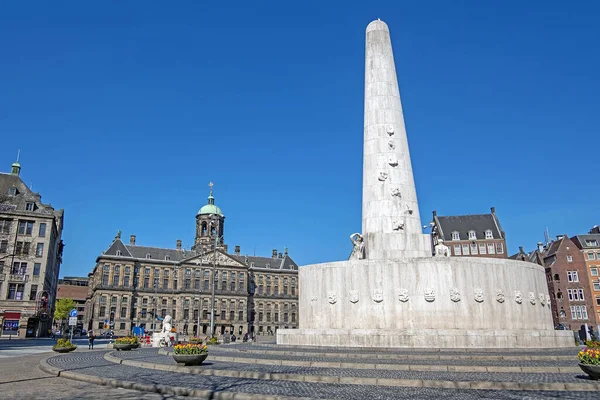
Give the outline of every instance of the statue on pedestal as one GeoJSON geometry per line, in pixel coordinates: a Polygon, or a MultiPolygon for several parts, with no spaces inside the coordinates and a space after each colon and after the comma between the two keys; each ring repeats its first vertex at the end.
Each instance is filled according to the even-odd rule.
{"type": "Polygon", "coordinates": [[[364,259],[365,257],[364,244],[364,240],[361,234],[359,233],[352,233],[354,234],[350,235],[350,239],[353,245],[353,250],[350,256],[350,259],[364,259]]]}
{"type": "Polygon", "coordinates": [[[438,239],[437,243],[435,246],[435,256],[438,257],[450,257],[450,255],[449,248],[445,245],[444,244],[442,239],[438,239]]]}

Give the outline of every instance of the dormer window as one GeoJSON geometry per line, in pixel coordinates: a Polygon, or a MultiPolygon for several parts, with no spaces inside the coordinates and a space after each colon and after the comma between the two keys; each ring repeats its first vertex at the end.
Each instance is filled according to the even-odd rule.
{"type": "Polygon", "coordinates": [[[455,231],[453,232],[452,233],[452,240],[460,240],[460,237],[459,232],[455,231]]]}
{"type": "Polygon", "coordinates": [[[473,230],[472,230],[468,232],[468,236],[469,240],[475,240],[476,238],[476,232],[473,230]]]}
{"type": "Polygon", "coordinates": [[[488,229],[488,230],[485,231],[485,238],[488,239],[493,239],[493,235],[492,231],[488,229]]]}
{"type": "Polygon", "coordinates": [[[586,241],[586,246],[590,246],[590,247],[592,246],[597,247],[598,245],[598,241],[595,239],[591,239],[593,240],[586,240],[585,243],[586,241]]]}
{"type": "Polygon", "coordinates": [[[26,205],[26,211],[34,211],[34,203],[30,202],[27,202],[26,205]]]}
{"type": "Polygon", "coordinates": [[[116,256],[121,256],[122,254],[123,253],[119,250],[116,251],[116,256]]]}
{"type": "Polygon", "coordinates": [[[151,257],[151,256],[148,252],[146,255],[146,259],[150,259],[151,257]]]}
{"type": "Polygon", "coordinates": [[[165,260],[170,261],[171,260],[170,255],[166,255],[165,258],[165,260]]]}
{"type": "Polygon", "coordinates": [[[17,190],[16,187],[12,186],[14,187],[10,187],[8,193],[9,195],[13,196],[17,194],[17,190]]]}
{"type": "Polygon", "coordinates": [[[267,263],[266,266],[266,268],[270,268],[270,263],[267,263]]]}

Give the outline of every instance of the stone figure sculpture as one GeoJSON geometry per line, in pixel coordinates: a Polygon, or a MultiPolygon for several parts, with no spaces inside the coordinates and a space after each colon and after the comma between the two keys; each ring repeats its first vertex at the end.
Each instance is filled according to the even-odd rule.
{"type": "Polygon", "coordinates": [[[443,240],[439,239],[438,240],[438,244],[435,245],[435,256],[438,257],[450,257],[450,254],[448,246],[444,245],[443,240]]]}
{"type": "Polygon", "coordinates": [[[532,305],[535,305],[536,303],[535,293],[533,292],[529,292],[529,300],[532,305]]]}
{"type": "Polygon", "coordinates": [[[172,333],[172,318],[170,315],[166,315],[162,322],[162,327],[160,332],[156,332],[152,334],[152,343],[153,347],[163,347],[168,346],[171,342],[171,337],[177,335],[172,333]]]}
{"type": "Polygon", "coordinates": [[[378,303],[383,301],[383,289],[381,288],[375,288],[373,291],[373,301],[378,303]]]}
{"type": "Polygon", "coordinates": [[[505,301],[505,296],[502,290],[500,289],[498,289],[496,294],[496,298],[497,302],[502,303],[505,301]]]}
{"type": "Polygon", "coordinates": [[[521,304],[523,300],[522,294],[521,291],[516,291],[514,292],[515,296],[515,302],[519,304],[521,304]]]}
{"type": "Polygon", "coordinates": [[[434,288],[430,287],[424,289],[424,297],[427,302],[433,302],[435,299],[435,293],[434,288]]]}
{"type": "Polygon", "coordinates": [[[331,304],[335,304],[337,301],[337,294],[335,292],[331,291],[330,291],[327,293],[328,297],[328,302],[331,304]]]}
{"type": "Polygon", "coordinates": [[[401,198],[401,192],[399,188],[394,188],[393,190],[392,188],[391,195],[395,197],[401,198]]]}
{"type": "Polygon", "coordinates": [[[359,290],[353,289],[354,290],[350,290],[348,295],[351,303],[357,303],[359,300],[359,290]]]}
{"type": "Polygon", "coordinates": [[[381,181],[385,181],[388,177],[388,173],[386,172],[380,172],[379,175],[378,180],[381,181]]]}
{"type": "Polygon", "coordinates": [[[354,234],[350,235],[350,239],[353,245],[353,250],[351,254],[350,259],[364,259],[365,257],[364,244],[364,240],[361,234],[357,233],[352,233],[354,234]]]}

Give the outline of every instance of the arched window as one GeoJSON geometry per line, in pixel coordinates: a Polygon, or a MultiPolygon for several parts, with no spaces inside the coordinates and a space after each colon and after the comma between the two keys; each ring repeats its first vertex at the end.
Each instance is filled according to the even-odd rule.
{"type": "Polygon", "coordinates": [[[561,291],[558,291],[556,296],[557,296],[558,299],[562,299],[563,297],[563,295],[561,291]]]}
{"type": "Polygon", "coordinates": [[[201,233],[202,235],[206,235],[207,231],[207,224],[205,220],[203,223],[202,221],[201,229],[201,233]]]}
{"type": "Polygon", "coordinates": [[[560,281],[560,279],[559,274],[555,274],[554,276],[554,280],[556,281],[560,281]]]}

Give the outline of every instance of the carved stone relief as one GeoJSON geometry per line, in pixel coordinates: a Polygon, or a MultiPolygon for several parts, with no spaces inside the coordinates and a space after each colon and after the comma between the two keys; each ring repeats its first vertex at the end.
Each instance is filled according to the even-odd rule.
{"type": "Polygon", "coordinates": [[[409,299],[408,290],[403,288],[400,288],[398,292],[398,300],[402,302],[407,302],[409,299]]]}
{"type": "Polygon", "coordinates": [[[394,188],[393,190],[392,188],[391,195],[395,197],[401,198],[401,192],[399,188],[394,188]]]}
{"type": "Polygon", "coordinates": [[[335,304],[337,301],[337,295],[335,292],[331,291],[330,290],[327,294],[328,298],[328,302],[331,304],[335,304]]]}
{"type": "Polygon", "coordinates": [[[311,302],[315,302],[319,300],[318,299],[316,296],[314,296],[311,298],[311,302]]]}
{"type": "Polygon", "coordinates": [[[500,289],[498,289],[496,294],[496,298],[497,302],[502,303],[505,301],[505,296],[502,290],[500,289]]]}
{"type": "Polygon", "coordinates": [[[540,303],[543,307],[546,303],[546,299],[544,294],[543,293],[539,293],[539,297],[540,303]]]}
{"type": "Polygon", "coordinates": [[[395,145],[395,144],[393,140],[389,140],[391,141],[388,141],[388,149],[390,150],[394,150],[396,146],[395,145]]]}
{"type": "Polygon", "coordinates": [[[387,125],[386,129],[386,133],[387,132],[389,136],[393,136],[394,132],[394,128],[393,125],[387,125]]]}
{"type": "Polygon", "coordinates": [[[484,296],[483,291],[481,288],[477,288],[475,289],[474,290],[474,298],[476,302],[483,302],[484,300],[484,296]]]}
{"type": "Polygon", "coordinates": [[[535,293],[533,292],[529,292],[529,300],[532,305],[535,305],[536,303],[535,293]]]}
{"type": "Polygon", "coordinates": [[[399,163],[397,158],[394,156],[389,156],[388,159],[388,164],[393,167],[399,166],[398,165],[399,163]]]}
{"type": "Polygon", "coordinates": [[[379,288],[375,288],[373,291],[373,301],[377,302],[378,303],[383,301],[383,289],[379,288]]]}
{"type": "Polygon", "coordinates": [[[546,302],[549,307],[551,307],[550,295],[546,295],[546,302]]]}
{"type": "Polygon", "coordinates": [[[352,303],[357,303],[359,300],[359,290],[350,290],[348,294],[349,300],[352,303]]]}
{"type": "Polygon", "coordinates": [[[380,172],[378,178],[379,181],[383,181],[387,180],[388,176],[388,173],[386,172],[380,172]]]}
{"type": "Polygon", "coordinates": [[[424,296],[425,300],[429,302],[433,302],[435,299],[435,293],[434,288],[430,287],[424,289],[424,296]]]}
{"type": "Polygon", "coordinates": [[[523,300],[523,299],[522,295],[520,291],[516,291],[514,292],[515,298],[516,303],[521,304],[523,300]]]}
{"type": "Polygon", "coordinates": [[[460,293],[457,288],[453,288],[450,292],[450,298],[453,302],[457,302],[460,301],[461,298],[460,293]]]}

